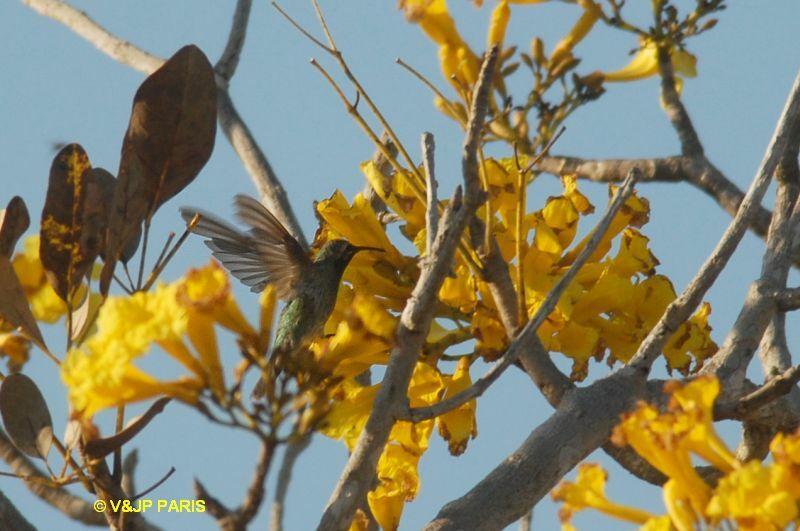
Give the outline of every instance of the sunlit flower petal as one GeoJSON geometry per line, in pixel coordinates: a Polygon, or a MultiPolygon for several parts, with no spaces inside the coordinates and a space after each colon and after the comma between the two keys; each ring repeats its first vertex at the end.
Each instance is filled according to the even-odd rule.
{"type": "MultiPolygon", "coordinates": [[[[466,449],[469,439],[474,439],[477,435],[477,429],[475,411],[477,402],[473,399],[453,410],[438,417],[437,422],[439,433],[448,443],[448,449],[452,455],[461,455],[466,449]]],[[[469,372],[470,360],[463,356],[459,361],[455,372],[448,380],[444,398],[449,398],[469,388],[472,384],[469,372]]]]}

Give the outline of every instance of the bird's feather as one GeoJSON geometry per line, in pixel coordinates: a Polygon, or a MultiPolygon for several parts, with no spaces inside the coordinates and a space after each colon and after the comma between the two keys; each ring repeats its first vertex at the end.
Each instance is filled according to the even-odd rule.
{"type": "Polygon", "coordinates": [[[235,201],[237,217],[249,226],[250,230],[246,233],[241,231],[210,213],[192,208],[181,208],[181,215],[188,225],[197,214],[200,218],[191,231],[209,239],[204,242],[212,250],[212,254],[237,278],[255,292],[263,291],[267,284],[272,284],[279,298],[286,300],[295,296],[297,285],[304,271],[310,269],[311,261],[297,241],[263,205],[254,199],[243,195],[237,195],[235,201]]]}

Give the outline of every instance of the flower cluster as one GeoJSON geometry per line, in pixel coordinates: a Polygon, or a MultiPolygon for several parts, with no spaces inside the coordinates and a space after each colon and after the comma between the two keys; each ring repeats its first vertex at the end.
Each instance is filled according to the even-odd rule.
{"type": "Polygon", "coordinates": [[[170,284],[162,284],[150,292],[139,292],[129,296],[110,296],[100,310],[95,329],[81,345],[69,351],[62,367],[62,377],[69,390],[69,397],[73,408],[85,418],[89,418],[99,410],[160,396],[171,396],[193,404],[202,390],[209,389],[218,400],[224,400],[225,383],[214,325],[229,329],[241,337],[253,338],[257,342],[258,334],[244,319],[230,292],[228,277],[218,265],[213,263],[203,268],[190,271],[186,277],[170,284]],[[187,371],[188,375],[169,381],[163,381],[137,367],[135,362],[157,345],[187,371]]]}
{"type": "Polygon", "coordinates": [[[741,529],[748,530],[783,529],[800,518],[800,432],[790,435],[779,433],[770,444],[772,462],[768,464],[755,460],[745,463],[739,462],[719,437],[713,426],[713,404],[719,392],[719,381],[712,377],[702,377],[684,385],[672,381],[666,388],[672,397],[666,411],[661,412],[653,406],[643,403],[633,412],[625,416],[611,438],[618,445],[628,445],[669,479],[663,486],[666,515],[656,515],[612,502],[606,498],[604,491],[607,475],[597,464],[581,464],[575,482],[563,482],[552,493],[553,498],[564,503],[561,513],[564,529],[571,529],[570,518],[576,512],[590,507],[610,516],[640,525],[647,530],[741,529]],[[693,457],[700,458],[718,470],[722,475],[715,487],[704,480],[693,465],[693,457]]]}

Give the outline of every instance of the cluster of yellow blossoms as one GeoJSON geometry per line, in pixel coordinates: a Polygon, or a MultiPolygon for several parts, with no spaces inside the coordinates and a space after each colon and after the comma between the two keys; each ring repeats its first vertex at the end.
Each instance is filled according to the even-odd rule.
{"type": "Polygon", "coordinates": [[[553,499],[564,502],[561,514],[564,530],[575,529],[569,522],[575,512],[589,508],[595,509],[615,518],[642,525],[641,529],[652,531],[711,529],[771,530],[785,528],[800,517],[800,432],[790,435],[779,433],[770,444],[772,462],[768,464],[755,460],[745,463],[739,462],[721,440],[713,427],[713,404],[719,393],[719,383],[714,377],[701,377],[685,385],[672,382],[666,387],[672,398],[665,413],[644,402],[635,411],[625,416],[611,438],[618,445],[628,445],[669,479],[662,488],[667,515],[656,515],[609,501],[604,493],[607,476],[599,465],[589,464],[580,465],[576,482],[564,482],[552,492],[553,499]],[[723,474],[715,486],[705,482],[693,465],[693,456],[701,458],[723,474]]]}
{"type": "MultiPolygon", "coordinates": [[[[429,38],[438,45],[441,68],[445,78],[454,82],[457,88],[470,87],[475,83],[480,67],[480,60],[461,36],[444,0],[400,0],[400,6],[409,22],[417,23],[429,38]]],[[[548,67],[551,72],[558,70],[559,66],[574,61],[573,50],[591,31],[601,16],[601,7],[596,0],[576,0],[572,2],[582,9],[582,13],[567,35],[562,38],[547,59],[548,67]]],[[[617,82],[632,81],[657,75],[658,69],[655,42],[643,41],[638,52],[625,67],[616,71],[596,74],[604,81],[617,82]]],[[[541,4],[551,0],[499,0],[491,15],[487,35],[487,47],[497,44],[502,45],[511,16],[511,4],[541,4]]],[[[686,50],[674,49],[671,55],[675,72],[687,77],[696,77],[696,58],[686,50]]],[[[478,0],[474,3],[480,7],[483,2],[478,0]]],[[[532,48],[538,48],[542,44],[535,44],[532,48]]],[[[532,56],[541,55],[533,51],[532,56]]]]}

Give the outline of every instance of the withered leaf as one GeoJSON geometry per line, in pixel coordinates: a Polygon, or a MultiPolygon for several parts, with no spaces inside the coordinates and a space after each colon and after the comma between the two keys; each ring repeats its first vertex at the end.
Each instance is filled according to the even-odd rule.
{"type": "Polygon", "coordinates": [[[116,261],[121,258],[125,247],[141,228],[142,223],[149,220],[160,205],[178,193],[194,179],[210,157],[214,143],[216,128],[216,88],[214,71],[205,55],[193,44],[181,49],[143,82],[135,95],[130,122],[123,142],[117,183],[110,213],[106,244],[106,260],[100,282],[101,293],[107,293],[116,261]]]}
{"type": "Polygon", "coordinates": [[[22,234],[26,231],[30,224],[30,219],[27,208],[22,198],[18,196],[14,196],[9,202],[6,208],[0,212],[0,254],[10,258],[12,254],[17,241],[22,234]]]}
{"type": "Polygon", "coordinates": [[[18,327],[43,350],[47,350],[39,328],[28,304],[25,294],[11,263],[8,257],[0,254],[0,318],[13,326],[18,327]]]}
{"type": "Polygon", "coordinates": [[[5,378],[0,389],[0,411],[6,431],[14,444],[18,449],[29,456],[46,460],[53,438],[53,433],[51,416],[43,396],[34,382],[28,377],[20,373],[15,373],[5,378]]]}
{"type": "MultiPolygon", "coordinates": [[[[101,233],[101,250],[100,255],[105,261],[105,239],[109,213],[114,196],[114,192],[117,180],[111,173],[102,168],[94,168],[91,170],[92,178],[92,182],[96,183],[95,192],[88,192],[92,195],[87,195],[87,205],[94,205],[95,195],[98,195],[97,204],[98,212],[89,211],[87,215],[95,214],[101,233]]],[[[141,237],[141,226],[139,226],[137,231],[134,236],[130,238],[127,244],[122,250],[120,259],[124,262],[128,262],[134,255],[138,247],[141,237]]]]}
{"type": "Polygon", "coordinates": [[[106,215],[97,178],[98,172],[92,171],[87,154],[79,144],[69,144],[56,155],[51,166],[48,188],[41,220],[40,247],[40,257],[49,281],[60,298],[66,302],[70,300],[101,250],[102,238],[106,215]]]}

